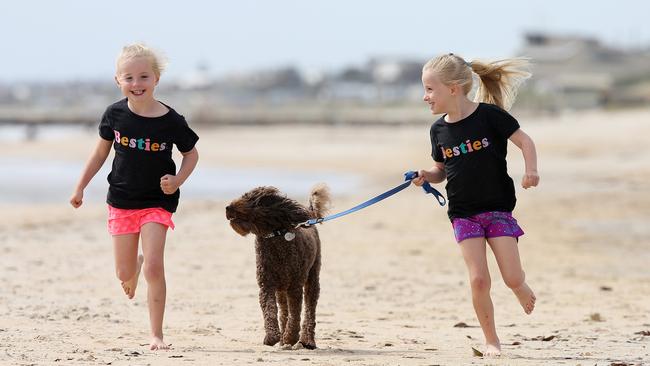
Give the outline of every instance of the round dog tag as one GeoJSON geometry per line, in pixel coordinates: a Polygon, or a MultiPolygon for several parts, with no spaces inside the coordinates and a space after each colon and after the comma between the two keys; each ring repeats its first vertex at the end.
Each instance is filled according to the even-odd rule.
{"type": "Polygon", "coordinates": [[[296,234],[292,232],[288,232],[284,234],[284,237],[286,241],[290,241],[294,239],[296,235],[294,235],[296,234]]]}

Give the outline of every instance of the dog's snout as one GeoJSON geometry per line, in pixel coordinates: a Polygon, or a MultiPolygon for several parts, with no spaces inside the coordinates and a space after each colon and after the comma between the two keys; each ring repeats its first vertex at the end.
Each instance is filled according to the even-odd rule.
{"type": "Polygon", "coordinates": [[[229,205],[227,206],[226,207],[226,217],[227,219],[231,219],[233,216],[233,210],[231,206],[229,205]]]}

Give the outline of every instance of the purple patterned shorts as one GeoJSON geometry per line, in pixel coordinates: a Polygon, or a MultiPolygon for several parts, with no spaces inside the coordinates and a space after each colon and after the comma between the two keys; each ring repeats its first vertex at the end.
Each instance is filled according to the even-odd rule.
{"type": "Polygon", "coordinates": [[[452,220],[452,224],[456,241],[459,243],[466,239],[480,237],[488,238],[506,236],[517,238],[525,234],[510,212],[505,212],[493,211],[478,214],[473,216],[462,218],[456,218],[452,220]]]}

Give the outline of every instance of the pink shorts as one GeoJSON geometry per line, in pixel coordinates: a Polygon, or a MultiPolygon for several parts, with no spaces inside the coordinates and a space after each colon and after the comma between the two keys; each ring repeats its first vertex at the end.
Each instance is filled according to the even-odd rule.
{"type": "Polygon", "coordinates": [[[154,208],[136,209],[122,209],[113,207],[108,205],[109,214],[108,223],[108,230],[111,235],[121,235],[126,234],[139,233],[142,225],[151,222],[159,223],[168,227],[174,229],[174,224],[172,220],[172,213],[159,207],[154,208]]]}

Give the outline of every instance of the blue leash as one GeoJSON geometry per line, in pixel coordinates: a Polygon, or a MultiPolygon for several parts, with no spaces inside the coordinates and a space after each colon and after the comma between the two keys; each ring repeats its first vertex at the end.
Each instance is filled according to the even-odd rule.
{"type": "MultiPolygon", "coordinates": [[[[405,178],[405,182],[394,188],[354,207],[342,212],[321,218],[311,219],[297,225],[296,228],[301,227],[309,227],[313,225],[338,218],[360,210],[385,199],[407,188],[412,182],[412,180],[418,177],[418,172],[413,171],[409,171],[404,174],[405,178]]],[[[425,193],[429,193],[434,195],[438,201],[438,203],[442,206],[446,205],[446,200],[444,196],[427,182],[425,181],[422,187],[425,193]]]]}

